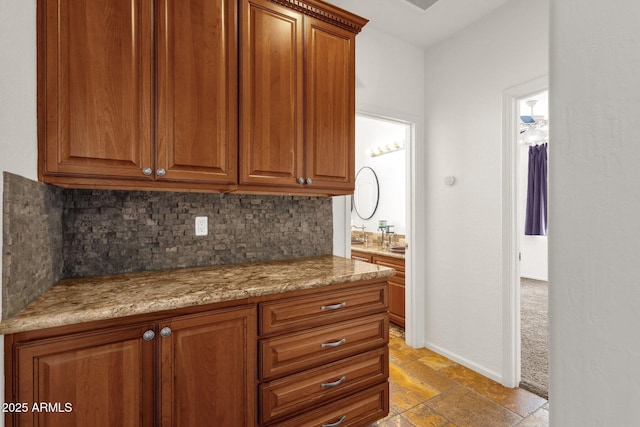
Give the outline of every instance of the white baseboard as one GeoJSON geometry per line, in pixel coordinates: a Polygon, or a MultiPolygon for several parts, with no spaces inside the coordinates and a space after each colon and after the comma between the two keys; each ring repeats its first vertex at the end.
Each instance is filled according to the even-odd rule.
{"type": "Polygon", "coordinates": [[[526,276],[522,275],[521,278],[528,279],[536,280],[539,281],[548,282],[548,278],[546,277],[538,276],[540,277],[534,277],[534,275],[528,275],[526,276]]]}
{"type": "Polygon", "coordinates": [[[431,343],[426,342],[425,347],[449,359],[474,371],[499,383],[503,385],[503,379],[501,374],[495,371],[486,368],[480,365],[454,353],[448,351],[438,346],[431,343]]]}

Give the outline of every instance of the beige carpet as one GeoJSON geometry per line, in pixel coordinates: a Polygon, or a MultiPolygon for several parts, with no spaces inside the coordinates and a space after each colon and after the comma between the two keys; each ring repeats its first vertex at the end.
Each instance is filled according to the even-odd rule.
{"type": "Polygon", "coordinates": [[[548,282],[522,278],[521,283],[521,379],[520,386],[548,400],[548,347],[548,282]]]}

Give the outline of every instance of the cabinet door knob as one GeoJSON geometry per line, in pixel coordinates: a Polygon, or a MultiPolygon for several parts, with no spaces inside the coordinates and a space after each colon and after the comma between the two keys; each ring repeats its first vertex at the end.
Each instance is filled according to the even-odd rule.
{"type": "Polygon", "coordinates": [[[337,347],[345,343],[346,343],[346,338],[343,338],[339,340],[340,341],[325,343],[321,344],[321,348],[332,348],[337,347]]]}
{"type": "Polygon", "coordinates": [[[153,330],[146,330],[143,335],[143,339],[146,341],[150,341],[154,339],[155,335],[155,334],[153,330]]]}
{"type": "Polygon", "coordinates": [[[336,427],[343,423],[346,419],[347,418],[346,415],[343,415],[337,422],[329,424],[322,424],[322,427],[336,427]]]}
{"type": "Polygon", "coordinates": [[[145,176],[150,176],[152,172],[152,169],[148,167],[147,167],[143,169],[142,172],[145,176]]]}
{"type": "Polygon", "coordinates": [[[161,329],[160,334],[162,337],[166,337],[165,338],[170,336],[172,332],[171,328],[167,327],[165,327],[161,329]]]}
{"type": "Polygon", "coordinates": [[[305,183],[305,179],[301,177],[299,178],[298,179],[298,183],[302,185],[303,184],[305,183]]]}
{"type": "Polygon", "coordinates": [[[306,184],[309,185],[311,185],[313,181],[311,178],[307,178],[306,180],[306,184]]]}
{"type": "Polygon", "coordinates": [[[159,176],[164,176],[166,174],[166,170],[162,168],[161,168],[157,170],[156,173],[159,176]]]}

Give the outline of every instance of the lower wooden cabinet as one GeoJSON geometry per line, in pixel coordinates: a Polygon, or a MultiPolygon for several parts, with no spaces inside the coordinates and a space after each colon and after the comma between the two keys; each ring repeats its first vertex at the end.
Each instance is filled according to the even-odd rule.
{"type": "Polygon", "coordinates": [[[16,382],[14,398],[5,401],[24,405],[18,412],[12,411],[15,418],[6,424],[17,426],[49,426],[53,427],[80,426],[152,426],[154,418],[153,388],[154,384],[154,343],[143,338],[145,332],[153,330],[154,324],[142,324],[129,327],[109,329],[39,340],[17,345],[15,349],[16,382]],[[47,407],[47,403],[58,406],[54,408],[47,407]]]}
{"type": "Polygon", "coordinates": [[[241,302],[181,309],[171,311],[14,334],[5,336],[5,402],[13,404],[5,414],[5,426],[40,426],[58,427],[79,426],[170,427],[221,426],[230,427],[281,426],[366,426],[389,413],[388,286],[385,278],[246,299],[241,302]]]}
{"type": "Polygon", "coordinates": [[[386,416],[389,410],[388,381],[389,374],[388,347],[389,336],[387,283],[374,282],[362,282],[345,292],[323,292],[265,302],[259,305],[261,334],[258,341],[259,373],[259,421],[261,426],[364,426],[386,416]]]}
{"type": "Polygon", "coordinates": [[[376,264],[396,269],[396,274],[388,278],[389,288],[389,320],[393,323],[405,328],[405,260],[401,258],[391,257],[362,251],[352,250],[351,255],[352,259],[376,264]]]}
{"type": "Polygon", "coordinates": [[[263,421],[267,423],[290,414],[301,412],[311,406],[332,400],[386,381],[389,374],[389,357],[387,348],[379,348],[374,350],[292,375],[276,380],[263,383],[259,390],[260,409],[263,421]]]}
{"type": "Polygon", "coordinates": [[[373,348],[385,345],[388,341],[388,318],[386,313],[380,313],[375,315],[353,320],[311,329],[300,332],[260,340],[259,346],[261,365],[260,373],[263,380],[269,378],[298,371],[369,350],[373,348]]]}
{"type": "Polygon", "coordinates": [[[404,328],[405,326],[405,260],[400,258],[390,257],[373,254],[373,263],[387,267],[395,268],[396,272],[394,276],[389,277],[389,315],[390,321],[404,328]]]}
{"type": "Polygon", "coordinates": [[[13,393],[8,392],[5,402],[25,403],[24,411],[9,414],[5,420],[8,426],[159,426],[204,426],[215,420],[218,426],[255,426],[255,397],[256,362],[255,357],[256,317],[254,305],[195,314],[126,326],[118,326],[22,341],[20,333],[13,337],[13,393]]]}
{"type": "Polygon", "coordinates": [[[209,425],[213,419],[218,426],[253,426],[255,422],[255,387],[256,367],[255,352],[256,322],[255,307],[222,312],[177,318],[159,322],[160,370],[161,426],[198,426],[209,425]]]}
{"type": "Polygon", "coordinates": [[[313,410],[291,419],[274,424],[272,426],[285,427],[316,427],[320,426],[325,427],[364,427],[375,421],[385,417],[389,411],[389,386],[388,382],[384,382],[331,404],[313,410]]]}

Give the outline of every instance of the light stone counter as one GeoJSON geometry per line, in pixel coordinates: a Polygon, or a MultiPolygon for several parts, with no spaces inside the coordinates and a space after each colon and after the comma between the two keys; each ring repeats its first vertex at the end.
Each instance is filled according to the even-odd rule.
{"type": "Polygon", "coordinates": [[[359,251],[373,254],[387,256],[401,259],[405,259],[405,253],[397,253],[391,252],[387,246],[382,246],[378,243],[354,244],[352,242],[351,250],[359,251]]]}
{"type": "Polygon", "coordinates": [[[316,257],[267,262],[192,268],[61,280],[15,316],[0,323],[0,334],[7,334],[155,312],[173,309],[262,296],[298,290],[316,288],[328,285],[389,277],[395,273],[393,269],[333,256],[316,257]]]}

